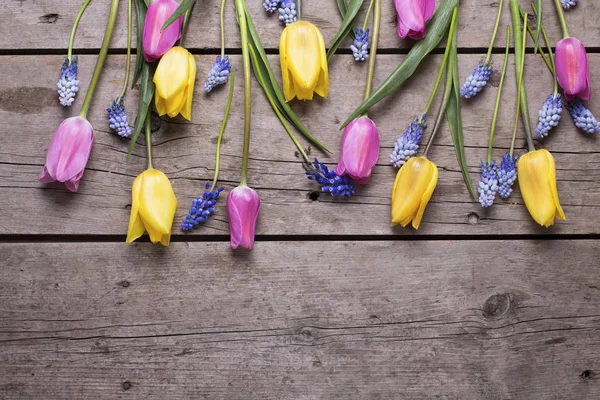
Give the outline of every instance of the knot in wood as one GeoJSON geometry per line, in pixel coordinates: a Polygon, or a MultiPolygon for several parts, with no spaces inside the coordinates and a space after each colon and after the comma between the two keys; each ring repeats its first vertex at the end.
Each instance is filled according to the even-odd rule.
{"type": "Polygon", "coordinates": [[[511,305],[511,300],[509,294],[506,293],[502,294],[496,294],[489,297],[484,304],[483,309],[483,313],[485,318],[490,319],[495,319],[499,318],[508,313],[511,305]]]}
{"type": "Polygon", "coordinates": [[[124,381],[122,384],[123,391],[124,390],[129,390],[132,386],[132,384],[128,381],[124,381]]]}
{"type": "Polygon", "coordinates": [[[303,327],[299,329],[298,333],[304,340],[311,341],[315,339],[316,335],[313,328],[308,327],[303,327]]]}

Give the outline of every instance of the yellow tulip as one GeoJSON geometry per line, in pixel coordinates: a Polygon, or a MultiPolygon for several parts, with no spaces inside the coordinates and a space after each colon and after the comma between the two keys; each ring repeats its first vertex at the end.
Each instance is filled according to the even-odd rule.
{"type": "Polygon", "coordinates": [[[165,246],[169,245],[173,221],[177,205],[177,201],[172,187],[168,179],[165,174],[158,170],[152,168],[143,172],[134,180],[132,188],[132,205],[126,242],[131,243],[142,235],[147,231],[153,244],[159,242],[165,246]]]}
{"type": "Polygon", "coordinates": [[[324,41],[321,33],[315,25],[305,21],[298,21],[287,26],[283,31],[280,38],[280,59],[284,94],[287,103],[296,97],[300,100],[312,100],[314,91],[322,97],[327,97],[329,84],[328,77],[328,67],[324,41]]]}
{"type": "Polygon", "coordinates": [[[411,157],[400,169],[397,174],[394,184],[392,194],[392,226],[399,224],[405,227],[411,220],[413,228],[418,229],[425,209],[437,184],[438,178],[438,170],[435,164],[424,157],[411,157]]]}
{"type": "Polygon", "coordinates": [[[191,120],[191,110],[196,72],[196,63],[194,57],[184,48],[179,46],[175,46],[162,56],[155,72],[153,80],[156,86],[155,105],[160,116],[167,114],[172,118],[180,114],[187,120],[191,120]]]}
{"type": "Polygon", "coordinates": [[[553,225],[555,218],[562,220],[566,219],[559,201],[556,183],[556,171],[554,158],[548,150],[540,149],[541,150],[532,151],[520,157],[517,163],[517,171],[520,190],[524,201],[529,212],[534,220],[542,226],[549,227],[553,225]]]}

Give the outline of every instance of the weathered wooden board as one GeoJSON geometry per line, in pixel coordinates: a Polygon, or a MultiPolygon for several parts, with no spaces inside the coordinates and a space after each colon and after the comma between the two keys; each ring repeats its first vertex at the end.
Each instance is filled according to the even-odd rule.
{"type": "MultiPolygon", "coordinates": [[[[130,163],[124,162],[128,143],[108,130],[104,109],[119,92],[124,56],[113,56],[109,60],[89,116],[97,132],[94,149],[78,194],[71,194],[59,184],[42,185],[37,180],[52,133],[63,118],[76,113],[78,109],[63,109],[58,105],[54,87],[60,56],[2,58],[0,73],[9,78],[0,81],[0,117],[4,122],[0,127],[0,233],[8,234],[125,234],[129,213],[131,182],[145,167],[144,145],[137,145],[130,163]]],[[[382,151],[370,184],[359,189],[354,197],[345,201],[332,201],[330,196],[323,194],[314,202],[310,198],[319,187],[304,178],[300,160],[293,154],[295,149],[256,85],[253,92],[253,127],[249,183],[260,192],[263,204],[257,232],[261,235],[288,234],[415,234],[414,230],[389,227],[390,194],[396,170],[387,163],[394,142],[414,116],[422,112],[441,56],[433,56],[401,92],[376,107],[371,115],[380,128],[382,151]]],[[[558,223],[551,229],[538,228],[528,214],[518,193],[486,211],[469,197],[460,174],[445,122],[430,156],[440,167],[440,180],[418,234],[480,234],[599,233],[597,210],[600,205],[599,153],[596,138],[578,133],[565,110],[563,125],[543,144],[556,156],[560,197],[567,215],[567,221],[558,223]]],[[[155,167],[165,171],[173,183],[179,202],[176,220],[184,216],[193,198],[201,194],[204,182],[212,178],[216,137],[226,99],[226,90],[221,89],[206,97],[197,87],[192,122],[163,120],[154,136],[155,167]]],[[[331,98],[292,104],[311,129],[328,143],[337,155],[340,139],[339,124],[360,100],[366,66],[354,64],[350,55],[336,57],[332,65],[331,98]]],[[[466,103],[463,107],[466,149],[473,180],[477,180],[479,160],[486,157],[488,132],[496,90],[490,87],[475,101],[466,103]]],[[[221,178],[227,190],[239,181],[242,140],[242,79],[237,79],[238,87],[224,141],[221,178]]],[[[512,133],[514,104],[514,83],[511,65],[499,118],[494,154],[498,159],[509,146],[512,133]]],[[[543,64],[531,54],[527,70],[531,115],[551,90],[551,79],[543,64]]],[[[192,233],[202,235],[227,234],[229,230],[223,201],[218,204],[216,215],[202,228],[192,233]]],[[[380,82],[404,56],[386,55],[379,58],[376,81],[380,82]]],[[[81,81],[87,85],[95,56],[81,58],[81,81]]],[[[211,56],[197,57],[199,86],[210,67],[211,56]]],[[[463,78],[477,61],[478,55],[462,55],[460,59],[463,78]]],[[[137,89],[129,92],[126,104],[130,116],[135,115],[137,89]]],[[[524,139],[520,130],[517,153],[523,153],[524,139]]],[[[600,79],[598,71],[592,69],[592,82],[600,79]]],[[[233,60],[238,72],[242,70],[237,56],[233,60]]],[[[600,57],[591,56],[591,65],[598,64],[600,57]]],[[[333,164],[336,157],[323,158],[333,164]]],[[[76,104],[83,100],[82,92],[76,104]]]]}
{"type": "MultiPolygon", "coordinates": [[[[0,49],[66,49],[73,21],[82,2],[78,0],[55,1],[51,0],[7,0],[0,3],[0,49]]],[[[498,0],[461,0],[461,10],[459,30],[459,47],[487,48],[493,27],[498,4],[498,0]]],[[[201,0],[196,7],[192,18],[186,46],[196,49],[220,48],[219,25],[220,0],[201,0]]],[[[597,1],[580,1],[578,6],[567,14],[571,35],[580,38],[588,47],[600,47],[600,29],[597,23],[600,12],[600,6],[597,1]]],[[[76,48],[100,48],[110,2],[91,2],[82,19],[75,44],[76,48]]],[[[312,1],[303,3],[305,19],[314,23],[321,29],[327,44],[333,39],[341,22],[335,1],[312,1]]],[[[261,0],[254,0],[247,3],[265,46],[269,48],[277,48],[282,27],[276,14],[270,15],[264,12],[261,0]]],[[[393,49],[411,47],[411,41],[399,39],[396,32],[396,13],[392,0],[384,0],[382,6],[382,30],[380,47],[393,49]]],[[[234,2],[230,0],[226,7],[227,35],[227,47],[240,47],[239,35],[235,21],[234,2]]],[[[545,22],[552,40],[557,41],[562,37],[552,0],[545,0],[545,22]]],[[[120,48],[126,48],[126,0],[122,2],[112,46],[120,48]]],[[[510,24],[508,1],[506,1],[502,25],[510,24]]],[[[497,46],[504,46],[504,29],[500,29],[497,46]]],[[[524,7],[529,8],[529,2],[522,2],[524,7]]]]}
{"type": "Polygon", "coordinates": [[[0,396],[4,399],[113,399],[117,398],[156,399],[429,399],[598,399],[600,386],[597,375],[600,358],[599,248],[594,241],[434,241],[340,242],[260,242],[251,253],[231,252],[227,243],[174,243],[169,249],[147,244],[80,243],[0,244],[0,319],[0,396]]]}

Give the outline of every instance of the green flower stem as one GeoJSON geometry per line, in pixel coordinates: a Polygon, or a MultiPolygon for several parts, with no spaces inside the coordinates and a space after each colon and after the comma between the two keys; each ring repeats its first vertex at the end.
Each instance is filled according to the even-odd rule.
{"type": "MultiPolygon", "coordinates": [[[[535,40],[535,34],[529,25],[528,24],[527,31],[534,42],[534,44],[536,51],[539,51],[542,58],[548,68],[553,75],[554,71],[551,63],[543,49],[539,44],[539,41],[536,45],[535,40]]],[[[523,10],[520,7],[519,9],[522,20],[525,14],[523,10]]]]}
{"type": "Polygon", "coordinates": [[[366,28],[368,23],[368,19],[371,11],[373,7],[375,0],[370,0],[370,3],[366,13],[363,25],[363,32],[366,28]]]}
{"type": "Polygon", "coordinates": [[[120,94],[119,99],[122,99],[125,95],[129,81],[130,73],[131,65],[130,67],[131,59],[131,51],[132,29],[132,0],[128,0],[128,16],[127,39],[127,50],[126,65],[126,69],[123,87],[120,94]]]}
{"type": "Polygon", "coordinates": [[[248,28],[246,19],[246,15],[244,11],[244,0],[235,0],[236,4],[236,9],[238,21],[240,28],[244,76],[244,140],[243,147],[242,170],[240,185],[246,185],[247,179],[247,175],[251,125],[251,70],[249,49],[248,40],[248,28]]]}
{"type": "MultiPolygon", "coordinates": [[[[525,46],[527,22],[527,14],[525,14],[522,41],[520,48],[521,54],[521,58],[519,62],[519,72],[517,84],[517,104],[515,114],[515,120],[512,140],[510,150],[510,156],[513,157],[519,118],[519,110],[522,104],[522,93],[521,89],[523,85],[524,67],[524,62],[525,46]]],[[[535,150],[531,136],[528,134],[526,134],[528,145],[529,151],[535,150]]],[[[516,36],[515,38],[515,50],[517,47],[516,36]]]]}
{"type": "Polygon", "coordinates": [[[300,21],[302,17],[302,1],[300,0],[295,0],[296,2],[297,20],[300,21]]]}
{"type": "Polygon", "coordinates": [[[190,20],[191,16],[191,13],[195,5],[195,1],[186,12],[185,11],[184,18],[181,30],[181,35],[179,43],[180,46],[183,46],[184,41],[186,37],[190,20]]]}
{"type": "Polygon", "coordinates": [[[215,172],[214,173],[212,185],[210,190],[213,191],[217,183],[220,167],[220,153],[222,140],[225,129],[227,124],[229,113],[231,108],[232,100],[234,92],[235,76],[235,71],[232,69],[229,76],[229,91],[228,98],[222,122],[217,141],[216,150],[215,172]]]}
{"type": "Polygon", "coordinates": [[[494,137],[497,119],[501,98],[502,90],[508,63],[509,54],[510,46],[510,26],[507,26],[506,33],[506,48],[502,70],[499,84],[498,89],[494,111],[490,131],[488,150],[488,156],[487,161],[489,165],[492,161],[493,139],[494,137]]]}
{"type": "Polygon", "coordinates": [[[563,9],[560,0],[554,0],[555,6],[560,22],[563,34],[563,38],[566,38],[570,37],[570,36],[563,9]]]}
{"type": "MultiPolygon", "coordinates": [[[[540,19],[536,19],[541,25],[541,32],[545,42],[551,62],[551,66],[548,66],[553,77],[554,85],[554,92],[553,94],[555,98],[558,93],[558,84],[556,74],[556,68],[555,61],[551,45],[544,26],[540,19]]],[[[534,4],[532,4],[533,11],[537,18],[538,15],[537,10],[534,4]]]]}
{"type": "Polygon", "coordinates": [[[226,3],[226,0],[222,0],[221,4],[220,13],[220,25],[221,45],[221,59],[223,59],[225,55],[225,44],[224,23],[224,11],[226,3]]]}
{"type": "Polygon", "coordinates": [[[434,100],[442,78],[443,74],[446,69],[447,61],[448,60],[451,47],[451,43],[452,38],[449,37],[440,67],[431,93],[424,111],[424,114],[427,114],[434,100]]]}
{"type": "Polygon", "coordinates": [[[497,14],[494,28],[493,32],[488,49],[488,50],[485,61],[488,64],[490,60],[493,47],[497,34],[501,17],[503,6],[503,0],[500,0],[499,2],[497,14]]]}
{"type": "Polygon", "coordinates": [[[374,0],[375,6],[374,10],[373,25],[373,31],[372,42],[370,50],[367,77],[364,93],[363,101],[367,99],[371,94],[373,78],[374,76],[375,66],[378,44],[380,28],[381,16],[381,0],[374,0]]]}
{"type": "Polygon", "coordinates": [[[92,0],[85,0],[77,15],[73,25],[68,46],[68,53],[67,57],[69,62],[70,65],[72,61],[72,50],[75,36],[80,20],[83,15],[84,12],[91,1],[92,0]]]}
{"type": "Polygon", "coordinates": [[[108,49],[116,21],[119,3],[119,0],[112,0],[107,25],[101,47],[92,78],[81,109],[79,116],[83,118],[87,118],[87,113],[96,87],[105,61],[107,55],[108,49]]]}
{"type": "Polygon", "coordinates": [[[152,161],[152,150],[151,127],[151,115],[149,112],[146,117],[145,124],[145,140],[146,144],[147,164],[147,169],[151,169],[153,168],[152,161]]]}

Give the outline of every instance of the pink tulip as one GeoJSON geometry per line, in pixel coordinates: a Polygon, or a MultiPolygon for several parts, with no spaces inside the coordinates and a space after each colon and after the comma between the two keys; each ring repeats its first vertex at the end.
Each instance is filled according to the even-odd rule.
{"type": "Polygon", "coordinates": [[[40,183],[48,183],[56,181],[63,182],[70,191],[75,192],[78,190],[79,182],[84,172],[93,145],[94,135],[92,126],[85,118],[79,117],[72,117],[63,121],[57,129],[49,146],[45,165],[39,176],[40,183]]]}
{"type": "Polygon", "coordinates": [[[143,34],[143,54],[146,61],[151,62],[158,60],[170,49],[181,36],[181,30],[183,22],[183,15],[161,32],[161,29],[164,24],[171,16],[178,7],[178,3],[174,0],[155,0],[149,5],[144,23],[143,34]]]}
{"type": "Polygon", "coordinates": [[[345,127],[342,138],[342,143],[339,160],[336,169],[336,173],[341,176],[347,174],[359,184],[366,184],[375,165],[378,159],[379,153],[379,135],[378,130],[374,122],[365,116],[353,120],[345,127]]]}
{"type": "Polygon", "coordinates": [[[435,0],[393,0],[398,14],[398,34],[400,38],[410,37],[412,39],[417,40],[424,39],[426,32],[426,24],[428,20],[433,14],[435,6],[435,0]]]}
{"type": "Polygon", "coordinates": [[[582,42],[574,38],[569,37],[561,40],[557,43],[555,54],[556,73],[558,82],[563,89],[566,99],[570,101],[577,97],[584,100],[589,100],[591,96],[591,86],[588,71],[588,60],[585,48],[582,42]]]}
{"type": "Polygon", "coordinates": [[[260,207],[260,198],[257,192],[251,188],[245,185],[240,185],[232,190],[227,197],[227,210],[229,218],[230,232],[230,246],[234,249],[240,246],[247,249],[253,248],[255,233],[255,227],[260,207]]]}

